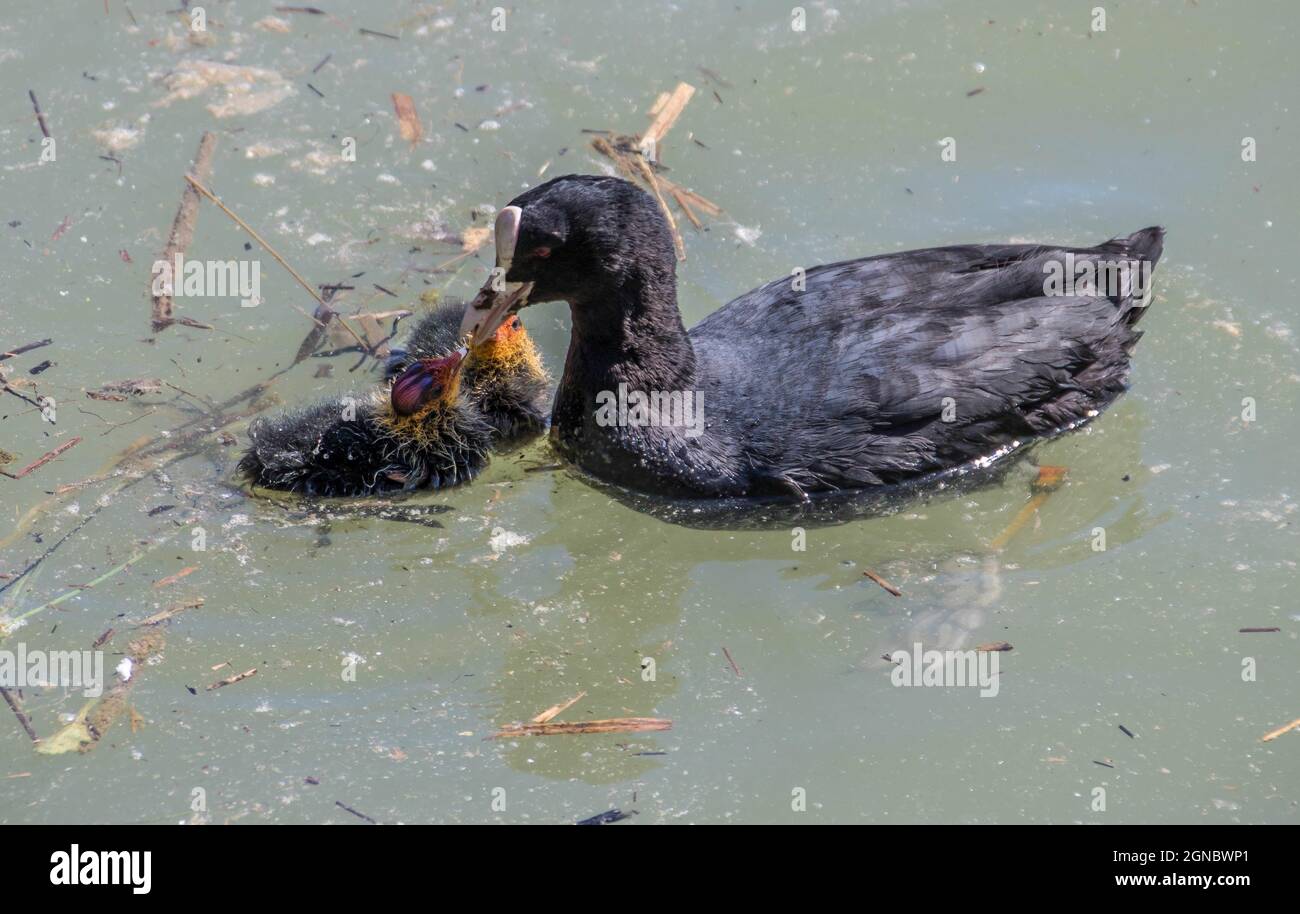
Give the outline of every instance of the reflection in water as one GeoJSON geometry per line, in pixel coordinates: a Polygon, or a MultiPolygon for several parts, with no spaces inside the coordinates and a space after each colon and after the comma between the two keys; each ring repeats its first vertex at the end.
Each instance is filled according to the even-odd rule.
{"type": "MultiPolygon", "coordinates": [[[[508,560],[485,560],[467,569],[473,594],[471,614],[511,625],[511,637],[491,689],[496,707],[494,725],[522,721],[586,689],[588,694],[564,719],[657,715],[680,698],[674,670],[674,629],[699,605],[696,582],[705,566],[733,565],[738,571],[757,558],[786,564],[781,578],[797,593],[799,584],[851,580],[871,608],[862,656],[872,661],[889,649],[921,641],[927,648],[956,649],[996,639],[986,628],[1003,599],[1003,568],[1047,570],[1087,560],[1093,526],[1105,525],[1109,549],[1124,545],[1164,519],[1147,517],[1140,486],[1141,406],[1126,402],[1112,411],[1104,423],[1043,444],[1031,459],[999,466],[997,474],[904,499],[894,492],[873,502],[883,513],[867,518],[862,498],[847,506],[855,521],[829,511],[788,516],[783,527],[771,511],[736,528],[722,527],[719,513],[701,524],[681,525],[682,515],[606,486],[594,486],[575,474],[557,471],[544,529],[528,544],[532,555],[552,555],[550,586],[519,585],[508,560]],[[1033,523],[998,552],[989,546],[1027,499],[1037,459],[1070,463],[1069,481],[1041,509],[1033,523]],[[840,549],[791,551],[793,519],[803,519],[810,531],[818,524],[846,525],[841,536],[862,550],[846,560],[840,549]],[[884,569],[891,581],[910,581],[901,600],[890,597],[845,567],[884,569]],[[654,658],[659,676],[652,683],[641,680],[643,657],[654,658]]],[[[636,779],[667,760],[635,754],[671,744],[668,734],[639,734],[593,740],[523,738],[499,744],[510,767],[555,779],[579,778],[594,785],[636,779]]]]}

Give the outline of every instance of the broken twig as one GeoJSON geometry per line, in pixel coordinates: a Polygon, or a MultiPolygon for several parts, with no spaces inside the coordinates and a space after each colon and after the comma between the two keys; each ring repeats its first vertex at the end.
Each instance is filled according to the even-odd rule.
{"type": "MultiPolygon", "coordinates": [[[[192,241],[200,199],[193,188],[187,185],[182,189],[182,195],[167,244],[159,259],[168,264],[172,264],[177,254],[184,254],[192,241]]],[[[155,334],[176,322],[173,313],[174,306],[173,297],[170,291],[158,295],[153,292],[153,273],[150,278],[150,291],[152,302],[152,323],[155,334]]],[[[212,157],[216,142],[216,134],[204,131],[192,167],[193,174],[203,181],[210,180],[212,157]]],[[[179,281],[180,277],[173,277],[173,284],[179,281]]]]}
{"type": "Polygon", "coordinates": [[[20,479],[37,469],[53,460],[82,441],[82,437],[75,437],[52,450],[11,477],[15,479],[20,479]]]}
{"type": "Polygon", "coordinates": [[[157,625],[172,618],[186,610],[203,606],[205,602],[205,598],[199,598],[192,600],[179,602],[144,619],[136,624],[136,627],[143,627],[157,625]]]}
{"type": "Polygon", "coordinates": [[[728,649],[724,645],[722,649],[725,656],[733,671],[737,677],[744,677],[740,669],[732,657],[728,649]]]}
{"type": "Polygon", "coordinates": [[[379,823],[371,817],[341,802],[336,800],[336,806],[357,817],[362,819],[372,825],[378,825],[379,823]]]}
{"type": "Polygon", "coordinates": [[[1300,728],[1300,718],[1298,718],[1270,732],[1261,737],[1261,741],[1272,741],[1292,730],[1300,728]]]}
{"type": "Polygon", "coordinates": [[[641,154],[652,161],[658,161],[658,144],[672,127],[696,91],[694,87],[684,82],[679,82],[672,93],[661,93],[649,112],[653,119],[649,128],[642,134],[639,146],[641,154]]]}
{"type": "Polygon", "coordinates": [[[257,673],[257,669],[253,668],[242,673],[234,675],[225,679],[221,680],[206,687],[206,691],[212,691],[229,685],[234,684],[251,677],[257,673]]]}
{"type": "Polygon", "coordinates": [[[49,338],[27,344],[8,351],[0,352],[0,361],[3,361],[11,357],[19,355],[35,349],[49,345],[54,341],[49,338]]]}
{"type": "Polygon", "coordinates": [[[865,570],[862,574],[870,580],[892,595],[898,597],[902,596],[902,591],[878,575],[869,570],[865,570]]]}
{"type": "Polygon", "coordinates": [[[552,706],[531,719],[530,723],[535,724],[544,724],[549,722],[555,717],[575,704],[582,698],[586,696],[587,692],[583,691],[566,702],[552,706]]]}
{"type": "Polygon", "coordinates": [[[48,128],[45,116],[33,91],[29,89],[29,96],[42,133],[45,138],[50,138],[51,134],[48,128]]]}
{"type": "Polygon", "coordinates": [[[39,743],[40,738],[33,728],[28,717],[22,709],[16,698],[13,697],[8,689],[0,686],[0,694],[9,706],[32,742],[39,743]]]}
{"type": "Polygon", "coordinates": [[[672,721],[667,719],[649,718],[614,718],[573,723],[553,722],[538,724],[533,723],[510,725],[493,734],[489,739],[513,738],[519,736],[537,736],[637,732],[666,731],[671,729],[672,721]]]}
{"type": "Polygon", "coordinates": [[[176,573],[166,577],[154,583],[154,588],[161,588],[173,584],[196,571],[199,566],[189,566],[176,573]]]}

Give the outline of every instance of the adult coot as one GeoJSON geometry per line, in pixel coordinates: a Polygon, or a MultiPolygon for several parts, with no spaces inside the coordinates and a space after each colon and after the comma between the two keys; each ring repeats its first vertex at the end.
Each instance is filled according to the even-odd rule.
{"type": "Polygon", "coordinates": [[[666,222],[653,198],[629,182],[609,177],[565,175],[517,196],[496,218],[497,272],[466,310],[463,328],[483,340],[520,307],[540,301],[568,301],[573,334],[552,414],[552,439],[560,452],[597,477],[643,492],[699,498],[809,493],[904,482],[1004,454],[1031,438],[1070,428],[1098,414],[1126,389],[1131,349],[1141,334],[1133,329],[1147,303],[1149,271],[1161,254],[1163,230],[1154,226],[1091,248],[1035,244],[954,246],[897,253],[808,268],[745,293],[686,332],[677,307],[674,248],[666,222]]]}

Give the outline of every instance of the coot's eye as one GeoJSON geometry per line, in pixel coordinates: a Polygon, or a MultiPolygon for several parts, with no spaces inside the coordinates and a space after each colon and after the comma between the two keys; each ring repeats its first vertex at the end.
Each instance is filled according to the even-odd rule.
{"type": "Polygon", "coordinates": [[[551,248],[547,246],[541,246],[534,249],[532,253],[532,256],[538,259],[545,259],[550,257],[551,253],[551,248]]]}
{"type": "Polygon", "coordinates": [[[511,324],[511,329],[516,331],[522,328],[522,324],[521,320],[517,315],[513,320],[511,324]]]}

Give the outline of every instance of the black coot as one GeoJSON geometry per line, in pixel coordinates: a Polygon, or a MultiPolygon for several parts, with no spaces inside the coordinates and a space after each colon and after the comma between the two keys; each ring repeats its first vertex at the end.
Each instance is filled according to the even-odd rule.
{"type": "Polygon", "coordinates": [[[1163,230],[1153,227],[1092,247],[1021,244],[967,245],[902,252],[809,268],[804,276],[786,276],[743,295],[686,332],[677,307],[674,248],[666,222],[652,197],[628,182],[611,177],[565,176],[521,194],[497,216],[497,261],[506,282],[486,285],[466,312],[464,327],[480,340],[526,303],[563,299],[571,305],[572,337],[552,416],[552,440],[563,454],[597,477],[643,492],[700,498],[810,493],[899,483],[997,457],[1032,439],[1074,426],[1098,414],[1125,390],[1150,270],[1161,255],[1163,230]],[[1049,289],[1046,283],[1068,269],[1075,288],[1049,289]],[[635,395],[664,406],[657,417],[635,407],[635,395]],[[690,402],[703,417],[673,411],[674,398],[690,402]]]}

